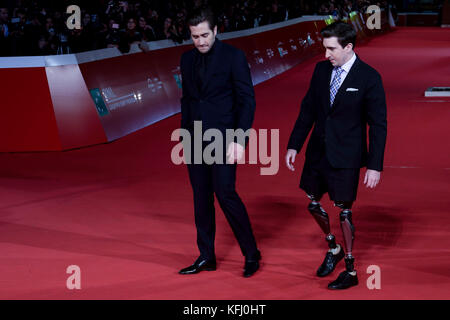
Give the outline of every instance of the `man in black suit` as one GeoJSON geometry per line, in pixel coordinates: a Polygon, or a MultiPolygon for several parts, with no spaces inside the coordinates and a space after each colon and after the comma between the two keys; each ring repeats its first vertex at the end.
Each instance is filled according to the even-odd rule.
{"type": "Polygon", "coordinates": [[[309,133],[314,125],[305,156],[305,162],[299,187],[306,192],[311,202],[308,209],[325,234],[329,249],[322,264],[317,271],[319,278],[328,275],[335,269],[337,263],[345,256],[346,270],[334,281],[327,286],[331,289],[344,289],[358,284],[352,251],[354,235],[351,206],[356,199],[360,168],[367,167],[363,184],[372,189],[379,183],[382,169],[387,130],[385,93],[379,73],[360,59],[353,51],[356,39],[356,32],[348,23],[336,22],[322,29],[323,43],[328,61],[319,62],[316,66],[307,93],[302,102],[300,113],[292,132],[288,144],[288,149],[285,160],[288,167],[292,172],[296,154],[300,151],[309,133]],[[338,244],[330,230],[329,217],[319,202],[326,191],[336,207],[341,209],[340,222],[344,240],[345,250],[338,244]],[[367,150],[367,124],[369,128],[369,150],[367,150]]]}
{"type": "MultiPolygon", "coordinates": [[[[182,89],[181,108],[181,128],[193,134],[195,125],[201,121],[202,130],[217,129],[225,138],[227,129],[241,129],[245,131],[251,128],[254,116],[255,106],[254,90],[247,61],[244,52],[216,39],[217,29],[215,17],[209,8],[198,8],[193,11],[188,19],[188,23],[195,48],[184,53],[181,58],[182,89]]],[[[193,189],[194,199],[195,222],[197,230],[197,243],[200,253],[199,258],[190,266],[181,270],[179,274],[191,274],[206,270],[216,270],[216,261],[214,245],[215,231],[215,219],[214,198],[215,194],[245,257],[244,277],[251,277],[259,268],[260,253],[257,247],[246,208],[235,190],[236,170],[236,162],[242,158],[247,138],[242,141],[232,142],[222,150],[223,157],[220,161],[210,164],[204,161],[188,164],[189,177],[193,189]]],[[[192,150],[184,150],[184,154],[190,151],[200,157],[207,144],[203,143],[197,150],[193,145],[192,150]]]]}

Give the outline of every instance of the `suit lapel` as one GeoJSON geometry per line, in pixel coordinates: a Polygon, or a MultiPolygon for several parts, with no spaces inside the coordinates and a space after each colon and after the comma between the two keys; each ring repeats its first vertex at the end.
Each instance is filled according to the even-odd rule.
{"type": "Polygon", "coordinates": [[[333,67],[331,63],[329,63],[328,69],[327,69],[324,83],[324,87],[323,91],[328,93],[322,96],[323,101],[322,105],[324,106],[326,114],[327,114],[331,111],[330,104],[330,86],[333,67]]]}
{"type": "MultiPolygon", "coordinates": [[[[195,68],[196,62],[196,56],[197,52],[194,52],[194,53],[192,56],[190,75],[191,81],[190,83],[192,84],[191,86],[193,89],[193,94],[195,97],[199,97],[198,85],[197,87],[196,82],[195,76],[196,72],[195,68]]],[[[193,50],[197,50],[195,47],[193,50]]]]}
{"type": "Polygon", "coordinates": [[[210,60],[207,67],[206,78],[202,86],[202,92],[205,92],[206,89],[214,72],[215,68],[219,55],[222,43],[216,37],[214,45],[214,50],[211,55],[210,60]]]}
{"type": "MultiPolygon", "coordinates": [[[[343,92],[347,91],[346,90],[352,82],[358,72],[360,59],[357,57],[354,63],[346,77],[344,81],[341,85],[337,93],[336,94],[334,102],[330,109],[330,111],[332,111],[338,107],[339,107],[339,103],[342,98],[343,92]]],[[[328,98],[328,106],[330,106],[330,103],[328,98]]]]}

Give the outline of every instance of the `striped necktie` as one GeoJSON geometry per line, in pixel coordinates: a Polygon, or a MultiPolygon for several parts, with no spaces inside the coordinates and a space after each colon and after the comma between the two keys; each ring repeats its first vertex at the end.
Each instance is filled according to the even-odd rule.
{"type": "Polygon", "coordinates": [[[330,108],[333,104],[338,90],[339,90],[341,79],[341,75],[344,70],[340,67],[336,67],[334,68],[335,74],[331,83],[330,88],[330,108]]]}

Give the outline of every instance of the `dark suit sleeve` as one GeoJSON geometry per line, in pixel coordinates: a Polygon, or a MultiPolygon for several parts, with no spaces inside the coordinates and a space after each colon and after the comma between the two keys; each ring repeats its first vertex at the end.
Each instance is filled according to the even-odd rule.
{"type": "Polygon", "coordinates": [[[236,129],[241,129],[245,131],[251,128],[254,118],[255,108],[256,106],[254,90],[249,67],[244,52],[240,50],[237,50],[233,57],[232,68],[232,76],[236,113],[236,129]]]}
{"type": "Polygon", "coordinates": [[[385,93],[380,75],[376,73],[368,85],[367,92],[365,100],[367,108],[367,119],[369,127],[369,150],[367,168],[373,170],[382,171],[387,132],[387,113],[385,93]]]}
{"type": "Polygon", "coordinates": [[[188,128],[190,122],[189,115],[190,115],[189,108],[189,100],[190,100],[187,88],[186,59],[186,55],[184,54],[181,56],[180,65],[182,81],[182,96],[180,100],[181,106],[181,128],[186,129],[188,128]]]}
{"type": "Polygon", "coordinates": [[[318,74],[318,65],[316,65],[313,75],[311,79],[309,88],[301,104],[300,112],[293,129],[289,140],[287,149],[294,149],[298,152],[300,151],[314,123],[316,119],[316,113],[314,109],[314,95],[313,93],[317,84],[316,81],[318,74]]]}

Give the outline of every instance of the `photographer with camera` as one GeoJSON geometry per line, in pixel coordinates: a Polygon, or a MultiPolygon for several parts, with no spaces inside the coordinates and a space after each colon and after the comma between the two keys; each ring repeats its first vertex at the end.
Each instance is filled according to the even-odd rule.
{"type": "Polygon", "coordinates": [[[108,16],[115,16],[119,14],[123,14],[128,12],[128,2],[126,1],[120,1],[112,0],[110,1],[109,1],[105,14],[108,16]]]}
{"type": "Polygon", "coordinates": [[[117,20],[110,18],[112,19],[109,19],[107,32],[105,37],[106,47],[109,48],[119,47],[120,39],[120,35],[119,31],[120,25],[115,21],[117,20]]]}

